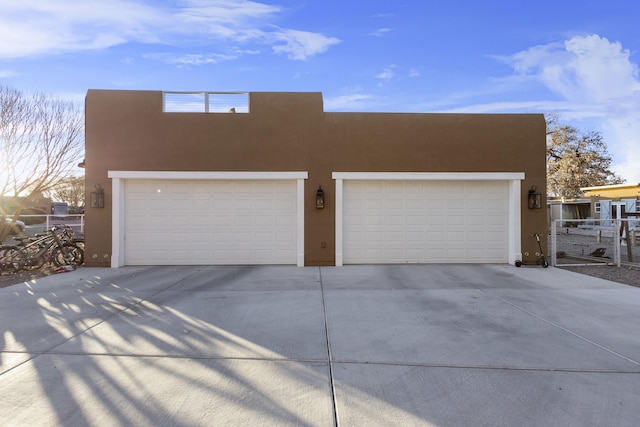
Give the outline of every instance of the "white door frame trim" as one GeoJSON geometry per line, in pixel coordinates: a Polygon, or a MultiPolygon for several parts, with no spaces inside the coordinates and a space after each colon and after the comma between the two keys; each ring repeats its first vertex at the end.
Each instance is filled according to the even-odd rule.
{"type": "Polygon", "coordinates": [[[300,267],[304,266],[304,180],[308,178],[308,172],[292,172],[288,171],[276,172],[240,172],[232,171],[226,172],[214,171],[108,171],[108,178],[112,178],[112,247],[111,268],[117,268],[125,265],[124,242],[125,219],[124,210],[124,196],[126,189],[126,181],[134,179],[183,180],[296,180],[296,216],[296,265],[300,267]]]}
{"type": "Polygon", "coordinates": [[[335,244],[336,248],[335,259],[335,266],[343,266],[343,186],[344,180],[372,180],[387,181],[391,180],[416,181],[505,181],[509,183],[508,198],[508,264],[513,264],[518,260],[522,260],[521,245],[521,181],[525,179],[525,174],[521,172],[463,172],[459,173],[449,172],[333,172],[332,177],[335,181],[335,192],[336,196],[335,205],[335,244]]]}

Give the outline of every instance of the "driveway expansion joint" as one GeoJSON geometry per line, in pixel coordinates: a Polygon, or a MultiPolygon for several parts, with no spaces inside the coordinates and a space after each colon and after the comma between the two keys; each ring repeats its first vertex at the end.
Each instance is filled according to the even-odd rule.
{"type": "MultiPolygon", "coordinates": [[[[528,310],[514,303],[494,295],[489,294],[490,296],[538,319],[575,337],[599,348],[609,353],[625,360],[638,366],[640,366],[640,362],[633,359],[608,348],[607,347],[585,337],[562,326],[557,323],[547,319],[528,310]]],[[[482,289],[480,291],[486,294],[482,289]]]]}

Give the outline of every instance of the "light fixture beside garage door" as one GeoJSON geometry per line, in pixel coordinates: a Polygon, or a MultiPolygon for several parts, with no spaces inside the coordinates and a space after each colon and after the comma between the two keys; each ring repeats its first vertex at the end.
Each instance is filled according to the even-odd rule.
{"type": "Polygon", "coordinates": [[[90,195],[90,207],[93,208],[104,208],[105,199],[104,196],[104,190],[101,186],[100,184],[96,184],[95,187],[95,191],[91,192],[90,195]]]}
{"type": "Polygon", "coordinates": [[[320,185],[319,188],[316,193],[316,208],[319,209],[324,209],[324,192],[321,187],[320,185]]]}
{"type": "Polygon", "coordinates": [[[528,196],[528,208],[531,209],[540,209],[542,208],[541,199],[541,194],[537,192],[537,188],[534,184],[529,191],[528,196]]]}

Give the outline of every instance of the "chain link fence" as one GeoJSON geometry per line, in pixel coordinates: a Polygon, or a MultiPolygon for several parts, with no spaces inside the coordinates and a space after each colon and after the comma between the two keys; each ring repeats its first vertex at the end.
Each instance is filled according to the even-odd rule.
{"type": "Polygon", "coordinates": [[[550,242],[551,265],[560,267],[565,266],[593,265],[616,265],[629,264],[640,266],[640,221],[636,219],[607,220],[589,219],[579,220],[556,220],[551,223],[550,242]]]}

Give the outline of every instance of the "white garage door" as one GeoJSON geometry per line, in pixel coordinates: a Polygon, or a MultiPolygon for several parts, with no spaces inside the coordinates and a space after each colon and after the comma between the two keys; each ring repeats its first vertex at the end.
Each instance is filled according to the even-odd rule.
{"type": "Polygon", "coordinates": [[[124,243],[125,265],[201,265],[224,264],[296,264],[296,180],[223,180],[219,181],[199,180],[156,180],[133,179],[125,181],[124,190],[124,243]]]}
{"type": "Polygon", "coordinates": [[[343,258],[345,264],[374,263],[508,263],[508,237],[509,189],[507,181],[370,181],[344,180],[343,201],[343,258]]]}

